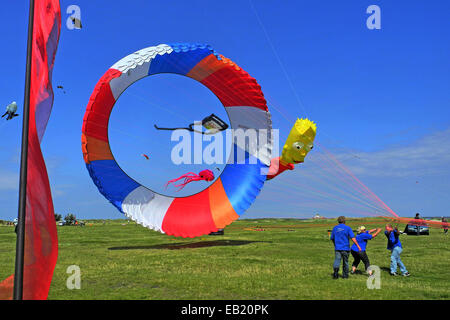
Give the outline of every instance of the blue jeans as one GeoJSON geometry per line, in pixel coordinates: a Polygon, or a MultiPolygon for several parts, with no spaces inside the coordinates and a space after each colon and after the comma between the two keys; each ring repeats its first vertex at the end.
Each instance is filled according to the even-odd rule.
{"type": "Polygon", "coordinates": [[[337,250],[335,252],[335,258],[333,266],[334,269],[338,269],[340,268],[341,258],[343,262],[343,273],[344,275],[348,275],[349,268],[348,259],[350,251],[337,250]]]}
{"type": "Polygon", "coordinates": [[[397,265],[399,266],[400,270],[401,273],[404,274],[407,272],[408,272],[405,266],[401,260],[400,255],[402,252],[402,248],[397,246],[390,252],[392,252],[391,257],[391,262],[390,269],[391,273],[395,273],[397,270],[397,265]]]}

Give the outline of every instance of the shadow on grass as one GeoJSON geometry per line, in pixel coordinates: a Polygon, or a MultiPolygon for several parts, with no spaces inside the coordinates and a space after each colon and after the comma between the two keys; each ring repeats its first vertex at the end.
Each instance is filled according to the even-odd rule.
{"type": "Polygon", "coordinates": [[[185,243],[181,243],[161,244],[149,246],[134,246],[112,247],[107,249],[112,250],[127,250],[148,249],[166,249],[173,250],[186,249],[199,248],[221,246],[238,246],[245,245],[253,243],[270,243],[267,241],[257,241],[235,240],[218,240],[214,241],[205,241],[185,243]]]}
{"type": "Polygon", "coordinates": [[[380,270],[386,272],[390,274],[391,271],[389,267],[380,267],[380,270]]]}

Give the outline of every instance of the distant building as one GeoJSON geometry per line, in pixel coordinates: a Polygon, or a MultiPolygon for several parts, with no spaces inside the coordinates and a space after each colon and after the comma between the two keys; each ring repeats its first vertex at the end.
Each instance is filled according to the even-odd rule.
{"type": "Polygon", "coordinates": [[[324,217],[320,216],[317,212],[313,217],[313,219],[324,219],[324,217]]]}

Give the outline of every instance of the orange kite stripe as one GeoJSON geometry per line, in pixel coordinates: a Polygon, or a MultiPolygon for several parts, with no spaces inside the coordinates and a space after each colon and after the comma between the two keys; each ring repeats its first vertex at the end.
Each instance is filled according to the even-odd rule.
{"type": "Polygon", "coordinates": [[[97,139],[93,137],[87,136],[84,134],[82,134],[82,148],[84,160],[87,164],[91,163],[92,161],[101,160],[114,160],[113,156],[110,149],[109,143],[102,140],[97,139]]]}
{"type": "Polygon", "coordinates": [[[227,196],[223,187],[220,177],[209,187],[209,197],[210,205],[212,216],[214,223],[217,228],[223,228],[239,218],[232,206],[227,196]]]}

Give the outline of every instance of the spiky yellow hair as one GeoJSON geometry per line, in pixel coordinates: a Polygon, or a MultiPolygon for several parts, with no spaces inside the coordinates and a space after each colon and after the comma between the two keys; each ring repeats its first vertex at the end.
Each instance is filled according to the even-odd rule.
{"type": "Polygon", "coordinates": [[[305,146],[314,142],[316,134],[317,127],[315,123],[308,119],[302,119],[297,119],[287,139],[282,152],[281,161],[288,163],[295,163],[302,162],[310,149],[296,149],[294,144],[299,142],[305,146]]]}
{"type": "Polygon", "coordinates": [[[294,126],[301,135],[306,135],[313,139],[314,138],[316,134],[317,126],[314,122],[306,118],[305,119],[301,118],[302,119],[297,119],[297,120],[294,126]]]}

